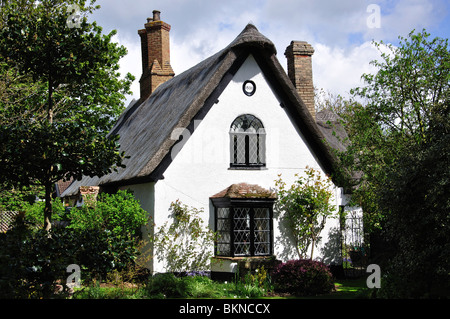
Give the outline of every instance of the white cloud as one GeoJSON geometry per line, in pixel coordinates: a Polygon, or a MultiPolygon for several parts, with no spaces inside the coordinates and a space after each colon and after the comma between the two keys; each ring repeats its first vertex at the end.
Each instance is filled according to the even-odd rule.
{"type": "MultiPolygon", "coordinates": [[[[335,47],[328,46],[324,44],[313,44],[315,51],[313,58],[313,74],[316,87],[323,88],[328,91],[339,94],[346,94],[351,88],[361,85],[360,78],[363,73],[373,72],[373,68],[368,64],[371,60],[379,58],[379,52],[369,41],[351,48],[335,47]]],[[[222,37],[214,44],[208,42],[208,34],[203,34],[199,33],[195,40],[182,42],[171,40],[171,63],[174,71],[178,74],[193,66],[209,56],[219,51],[229,44],[238,33],[232,35],[232,32],[222,31],[222,33],[226,33],[227,37],[222,37]]],[[[132,88],[135,98],[139,98],[139,79],[142,71],[140,46],[139,41],[132,41],[115,36],[117,41],[128,48],[128,55],[121,60],[121,74],[128,72],[132,73],[136,78],[132,88]]],[[[278,52],[278,58],[281,64],[286,68],[286,60],[284,56],[285,47],[290,43],[286,40],[285,46],[277,48],[278,52]]]]}
{"type": "Polygon", "coordinates": [[[122,77],[129,73],[131,73],[135,77],[135,81],[133,83],[131,87],[133,94],[126,97],[125,107],[134,99],[132,98],[138,99],[140,93],[139,80],[142,73],[141,47],[139,41],[132,40],[125,37],[119,34],[117,34],[113,37],[112,41],[117,43],[127,48],[128,54],[119,61],[120,67],[119,71],[122,77]]]}
{"type": "Polygon", "coordinates": [[[359,46],[355,46],[349,49],[345,49],[337,47],[332,48],[323,44],[315,44],[315,53],[313,56],[313,75],[316,88],[322,88],[333,93],[344,95],[348,94],[350,89],[363,85],[361,78],[362,74],[367,73],[375,73],[375,68],[368,63],[371,61],[380,58],[380,53],[371,42],[365,42],[359,46]]]}
{"type": "Polygon", "coordinates": [[[362,74],[371,71],[370,61],[378,57],[378,52],[369,42],[373,40],[396,41],[398,35],[406,36],[411,30],[436,25],[444,19],[446,5],[444,0],[323,0],[319,1],[301,0],[229,0],[225,1],[211,0],[132,0],[128,1],[116,0],[97,0],[102,8],[95,13],[94,17],[105,30],[117,29],[119,42],[128,48],[130,54],[121,61],[121,73],[131,72],[137,78],[132,87],[135,98],[139,97],[139,80],[141,73],[140,41],[137,30],[142,28],[154,9],[161,10],[161,19],[171,25],[171,63],[174,71],[178,74],[222,49],[227,45],[240,33],[247,23],[251,22],[276,45],[280,62],[284,67],[286,63],[284,52],[291,40],[306,40],[314,46],[313,71],[316,86],[344,95],[353,87],[360,85],[359,79],[362,74]],[[367,24],[368,13],[366,8],[370,4],[378,4],[381,9],[381,28],[369,28],[367,24]]]}
{"type": "Polygon", "coordinates": [[[398,0],[396,1],[386,0],[375,1],[381,8],[381,28],[368,28],[363,35],[366,40],[372,40],[370,39],[389,41],[396,43],[399,36],[406,36],[414,29],[421,31],[424,28],[430,29],[435,27],[444,20],[447,13],[447,6],[444,0],[398,0]]]}

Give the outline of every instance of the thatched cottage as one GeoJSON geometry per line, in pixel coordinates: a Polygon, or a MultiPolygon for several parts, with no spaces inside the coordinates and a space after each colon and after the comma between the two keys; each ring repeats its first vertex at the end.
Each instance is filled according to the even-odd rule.
{"type": "MultiPolygon", "coordinates": [[[[294,247],[274,211],[275,196],[269,196],[279,175],[288,183],[295,182],[295,174],[302,174],[307,166],[331,176],[336,161],[330,146],[340,147],[338,140],[331,134],[332,130],[323,114],[315,114],[311,58],[315,50],[306,42],[292,41],[285,52],[288,62],[287,73],[280,64],[274,44],[250,24],[225,48],[186,71],[175,76],[170,64],[169,35],[170,25],[160,20],[160,12],[154,11],[153,18],[148,19],[144,29],[138,31],[141,38],[143,72],[140,81],[140,100],[133,101],[123,113],[110,133],[119,134],[121,149],[130,157],[123,162],[127,167],[100,178],[86,177],[71,184],[62,195],[64,197],[78,195],[81,187],[93,186],[110,193],[122,188],[132,190],[157,227],[167,221],[170,204],[175,200],[203,210],[203,220],[223,237],[213,246],[208,248],[224,261],[210,269],[217,275],[234,272],[239,261],[274,257],[280,260],[297,258],[294,247]],[[250,192],[253,196],[241,196],[250,192]]],[[[328,219],[317,249],[317,257],[329,263],[339,263],[340,255],[339,246],[334,235],[339,227],[339,219],[328,219]]],[[[336,211],[346,203],[342,188],[335,184],[333,188],[336,211]]],[[[165,271],[165,264],[154,257],[148,266],[155,273],[165,271]]]]}

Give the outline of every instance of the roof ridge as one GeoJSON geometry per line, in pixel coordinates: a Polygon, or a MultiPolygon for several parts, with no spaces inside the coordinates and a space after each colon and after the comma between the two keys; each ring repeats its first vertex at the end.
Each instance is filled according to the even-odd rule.
{"type": "Polygon", "coordinates": [[[227,49],[231,49],[243,46],[252,46],[261,48],[268,51],[272,54],[276,54],[277,52],[276,48],[273,42],[261,33],[259,31],[255,25],[251,23],[248,23],[238,36],[225,48],[227,49]]]}

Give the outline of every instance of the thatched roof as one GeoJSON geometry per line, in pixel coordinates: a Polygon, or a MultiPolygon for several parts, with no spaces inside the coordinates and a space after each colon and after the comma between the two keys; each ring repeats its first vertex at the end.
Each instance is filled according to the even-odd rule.
{"type": "Polygon", "coordinates": [[[102,186],[126,185],[159,180],[171,161],[171,149],[178,141],[172,139],[172,132],[177,128],[186,128],[193,132],[193,120],[202,119],[213,105],[247,57],[252,54],[266,76],[270,84],[282,100],[282,105],[327,173],[332,174],[335,159],[328,146],[323,143],[324,137],[317,127],[315,122],[277,58],[274,44],[257,30],[254,25],[249,24],[227,47],[188,70],[162,84],[143,103],[135,102],[126,109],[112,130],[110,134],[119,134],[121,149],[129,158],[122,163],[127,166],[100,178],[85,177],[80,181],[75,181],[62,195],[67,196],[76,194],[80,186],[102,186]]]}

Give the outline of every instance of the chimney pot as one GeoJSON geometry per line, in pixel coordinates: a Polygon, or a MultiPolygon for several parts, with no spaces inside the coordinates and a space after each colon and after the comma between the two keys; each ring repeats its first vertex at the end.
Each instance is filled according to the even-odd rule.
{"type": "Polygon", "coordinates": [[[153,13],[153,21],[160,21],[160,13],[162,13],[158,10],[154,10],[153,13]]]}
{"type": "Polygon", "coordinates": [[[143,26],[146,28],[138,31],[138,33],[141,39],[142,61],[143,71],[140,81],[140,95],[142,101],[148,98],[157,86],[172,78],[174,75],[173,69],[170,65],[170,45],[169,34],[171,27],[170,25],[160,20],[160,10],[153,10],[153,18],[147,18],[147,23],[143,26]]]}

